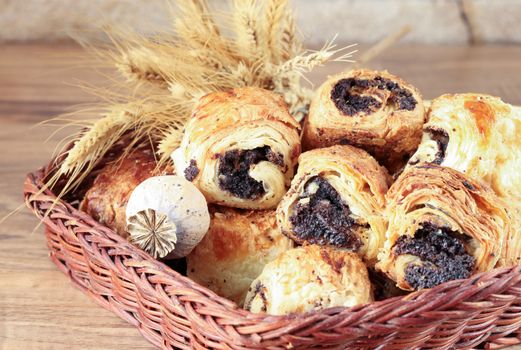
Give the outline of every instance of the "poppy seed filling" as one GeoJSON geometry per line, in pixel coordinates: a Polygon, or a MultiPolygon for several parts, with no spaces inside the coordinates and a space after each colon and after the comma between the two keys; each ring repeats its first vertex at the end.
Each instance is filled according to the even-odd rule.
{"type": "MultiPolygon", "coordinates": [[[[266,312],[268,303],[266,295],[266,288],[262,283],[261,281],[258,281],[253,289],[254,297],[250,299],[249,304],[244,306],[247,310],[251,308],[251,303],[256,296],[258,295],[260,298],[262,302],[261,310],[262,312],[266,312]]],[[[252,287],[250,287],[248,291],[252,291],[252,287]]]]}
{"type": "Polygon", "coordinates": [[[475,258],[467,253],[462,241],[469,238],[460,234],[445,227],[438,227],[430,223],[425,223],[421,228],[417,230],[413,238],[405,236],[399,237],[393,249],[395,255],[399,255],[410,254],[418,257],[422,260],[421,263],[410,263],[405,270],[405,278],[409,285],[415,289],[431,288],[444,282],[456,279],[461,279],[468,278],[471,274],[475,265],[475,258]]]}
{"type": "Polygon", "coordinates": [[[444,160],[446,155],[446,151],[449,141],[449,136],[445,130],[441,129],[435,129],[429,128],[426,130],[429,134],[430,138],[436,142],[438,147],[438,150],[432,163],[440,165],[444,160]]]}
{"type": "Polygon", "coordinates": [[[196,178],[200,171],[197,165],[197,162],[193,159],[191,160],[190,161],[189,166],[184,170],[184,174],[185,178],[189,181],[193,181],[196,178]]]}
{"type": "Polygon", "coordinates": [[[226,152],[222,155],[218,155],[219,160],[218,173],[218,182],[220,189],[231,193],[235,196],[244,199],[256,199],[265,194],[265,190],[262,181],[258,181],[249,176],[249,172],[252,166],[263,161],[268,161],[280,167],[284,167],[284,158],[282,154],[273,152],[269,146],[265,146],[249,150],[231,150],[226,152]]]}
{"type": "Polygon", "coordinates": [[[357,225],[354,219],[350,216],[351,212],[349,206],[343,201],[338,193],[328,181],[319,176],[315,176],[307,181],[290,218],[291,225],[296,236],[303,241],[315,244],[326,245],[331,245],[350,249],[356,251],[360,249],[363,243],[352,231],[353,227],[357,225]]]}
{"type": "Polygon", "coordinates": [[[409,90],[403,88],[399,84],[377,75],[375,78],[371,79],[348,78],[339,80],[334,86],[331,92],[331,98],[337,107],[344,115],[353,116],[360,112],[368,114],[374,110],[382,107],[382,103],[370,95],[363,95],[364,91],[372,88],[376,88],[380,90],[387,90],[391,92],[388,102],[394,104],[398,110],[406,110],[411,111],[415,109],[417,102],[412,94],[409,90]]]}

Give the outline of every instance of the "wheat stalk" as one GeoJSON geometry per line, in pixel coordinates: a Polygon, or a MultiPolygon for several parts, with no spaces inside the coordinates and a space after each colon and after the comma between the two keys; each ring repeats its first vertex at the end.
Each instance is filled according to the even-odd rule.
{"type": "Polygon", "coordinates": [[[288,0],[268,0],[268,2],[264,18],[264,22],[267,46],[265,49],[270,53],[271,62],[277,64],[291,56],[290,50],[293,51],[296,44],[294,23],[288,3],[288,0]]]}
{"type": "Polygon", "coordinates": [[[266,38],[262,30],[261,24],[259,20],[259,14],[260,10],[259,1],[253,0],[233,0],[233,26],[236,37],[236,51],[240,53],[244,59],[250,61],[258,59],[259,55],[266,54],[262,48],[266,38]]]}
{"type": "Polygon", "coordinates": [[[160,156],[159,164],[164,164],[168,162],[170,156],[175,149],[179,147],[183,134],[183,125],[179,124],[178,126],[173,126],[167,130],[163,135],[158,145],[158,153],[160,156]]]}
{"type": "Polygon", "coordinates": [[[145,139],[156,139],[174,125],[181,129],[187,117],[185,107],[185,114],[178,115],[179,108],[173,100],[167,95],[159,95],[149,97],[123,104],[113,104],[105,114],[103,118],[90,122],[90,126],[76,140],[71,148],[65,154],[66,156],[56,174],[57,176],[51,182],[57,180],[59,176],[65,175],[69,178],[63,190],[67,190],[76,188],[109,150],[127,133],[131,134],[130,141],[126,146],[123,156],[128,152],[138,143],[145,139]]]}
{"type": "Polygon", "coordinates": [[[203,0],[177,0],[177,6],[181,13],[180,18],[178,23],[182,22],[194,25],[194,22],[188,23],[187,19],[197,19],[196,23],[199,25],[194,27],[204,28],[200,33],[209,34],[213,37],[213,36],[220,37],[220,31],[218,26],[217,26],[210,13],[207,1],[203,0]]]}
{"type": "Polygon", "coordinates": [[[178,14],[173,13],[173,19],[175,15],[174,27],[180,38],[195,45],[203,47],[207,47],[210,39],[212,40],[211,45],[215,48],[223,49],[227,45],[222,39],[219,29],[212,17],[208,8],[207,2],[203,0],[178,0],[176,2],[179,12],[178,14]]]}
{"type": "Polygon", "coordinates": [[[205,52],[201,55],[197,55],[198,60],[205,60],[208,56],[224,65],[236,63],[230,43],[221,33],[210,12],[206,1],[202,0],[177,0],[178,13],[172,13],[172,18],[176,18],[174,22],[177,42],[172,43],[176,46],[185,48],[189,52],[205,52]]]}
{"type": "Polygon", "coordinates": [[[335,46],[332,41],[328,43],[321,49],[317,51],[308,51],[298,55],[279,65],[275,75],[293,73],[303,73],[310,72],[314,68],[322,65],[329,61],[338,62],[355,62],[351,60],[352,55],[357,51],[355,50],[344,52],[346,51],[355,45],[351,45],[335,50],[336,44],[335,46]],[[340,53],[342,55],[332,58],[340,53]]]}
{"type": "Polygon", "coordinates": [[[121,74],[130,81],[145,81],[157,84],[163,87],[167,84],[165,80],[165,67],[162,66],[161,61],[155,54],[155,53],[147,48],[139,47],[137,48],[130,48],[124,52],[117,58],[115,63],[116,67],[121,74]]]}
{"type": "Polygon", "coordinates": [[[297,38],[297,31],[295,21],[290,11],[281,19],[281,39],[280,43],[281,49],[281,54],[280,61],[288,60],[302,51],[302,45],[301,41],[297,38]]]}
{"type": "Polygon", "coordinates": [[[113,112],[98,120],[75,142],[73,147],[67,152],[67,156],[61,165],[60,170],[61,174],[67,175],[75,169],[81,168],[81,165],[90,163],[93,159],[97,159],[101,156],[108,150],[106,145],[111,145],[114,141],[118,140],[127,129],[130,124],[126,113],[117,112],[113,112]]]}
{"type": "MultiPolygon", "coordinates": [[[[225,30],[219,27],[205,0],[178,0],[173,23],[174,33],[167,32],[155,37],[146,37],[126,31],[110,32],[111,46],[94,47],[93,50],[113,63],[124,80],[113,80],[118,92],[113,92],[111,87],[102,89],[86,88],[107,103],[102,119],[85,124],[86,128],[69,151],[59,169],[56,176],[67,175],[68,180],[65,191],[79,185],[83,179],[124,134],[129,134],[131,141],[125,148],[129,152],[136,142],[149,139],[156,143],[160,164],[168,161],[172,152],[180,143],[184,126],[196,101],[207,93],[243,86],[256,86],[273,90],[282,95],[289,106],[291,113],[300,120],[307,112],[312,90],[302,87],[301,80],[303,74],[328,61],[348,61],[352,53],[343,48],[337,50],[331,40],[319,51],[304,51],[296,34],[295,22],[287,0],[231,0],[233,12],[223,17],[231,27],[225,30]],[[120,94],[119,88],[128,88],[128,95],[120,94]]],[[[68,116],[68,123],[79,123],[68,116]]]]}

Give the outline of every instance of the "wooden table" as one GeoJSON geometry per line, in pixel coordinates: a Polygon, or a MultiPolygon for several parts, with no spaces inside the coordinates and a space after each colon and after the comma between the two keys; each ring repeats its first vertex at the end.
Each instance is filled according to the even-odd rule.
{"type": "MultiPolygon", "coordinates": [[[[38,221],[25,209],[0,225],[0,349],[151,349],[150,345],[130,326],[111,313],[101,308],[69,284],[68,279],[49,261],[41,227],[33,231],[38,221]]],[[[84,58],[80,49],[72,44],[63,43],[50,45],[5,45],[0,48],[0,218],[22,204],[22,185],[25,174],[44,164],[50,157],[63,133],[45,140],[53,129],[48,127],[34,127],[35,124],[68,110],[71,105],[93,101],[92,97],[74,86],[78,80],[90,83],[100,83],[104,80],[93,67],[85,68],[90,61],[84,58]]],[[[394,48],[384,53],[372,63],[372,67],[388,69],[414,84],[421,90],[425,98],[433,98],[445,92],[484,92],[501,96],[507,102],[521,105],[521,47],[498,46],[494,47],[406,47],[394,48]]],[[[311,81],[320,82],[325,75],[343,69],[341,65],[336,64],[322,69],[311,75],[311,81]]]]}

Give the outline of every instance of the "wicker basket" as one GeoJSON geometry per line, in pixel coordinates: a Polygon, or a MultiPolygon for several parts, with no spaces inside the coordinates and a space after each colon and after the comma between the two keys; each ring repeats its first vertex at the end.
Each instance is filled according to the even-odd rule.
{"type": "Polygon", "coordinates": [[[53,207],[56,197],[50,190],[42,191],[43,184],[56,162],[51,162],[48,166],[28,175],[24,185],[25,202],[45,224],[47,241],[52,261],[70,278],[72,282],[103,307],[110,310],[137,328],[155,346],[164,348],[197,349],[341,349],[345,348],[364,349],[405,349],[426,348],[437,349],[485,347],[498,348],[521,343],[521,266],[507,269],[496,269],[465,280],[452,281],[428,290],[352,308],[332,308],[300,315],[272,316],[249,313],[178,273],[130,244],[115,233],[65,201],[60,201],[53,207]]]}

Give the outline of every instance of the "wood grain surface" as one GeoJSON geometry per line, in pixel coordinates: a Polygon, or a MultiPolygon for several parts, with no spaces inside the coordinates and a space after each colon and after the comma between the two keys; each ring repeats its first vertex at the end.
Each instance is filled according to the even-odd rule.
{"type": "MultiPolygon", "coordinates": [[[[34,230],[38,222],[29,211],[25,209],[0,224],[0,349],[149,349],[153,348],[132,327],[114,315],[98,306],[69,284],[67,277],[57,270],[47,257],[47,250],[41,228],[34,230]]],[[[79,81],[95,84],[103,83],[105,70],[96,68],[77,46],[67,43],[51,45],[33,44],[0,45],[0,218],[22,205],[22,184],[26,173],[42,165],[49,159],[59,140],[72,131],[62,132],[46,140],[54,128],[34,125],[69,110],[71,106],[96,101],[93,97],[77,87],[79,81]]],[[[448,47],[402,46],[390,49],[369,65],[375,68],[385,68],[411,82],[421,90],[425,98],[433,98],[445,92],[482,92],[500,96],[507,102],[521,105],[521,46],[448,47]]],[[[335,64],[322,68],[310,75],[310,80],[318,84],[326,75],[345,69],[346,65],[335,64]]]]}

